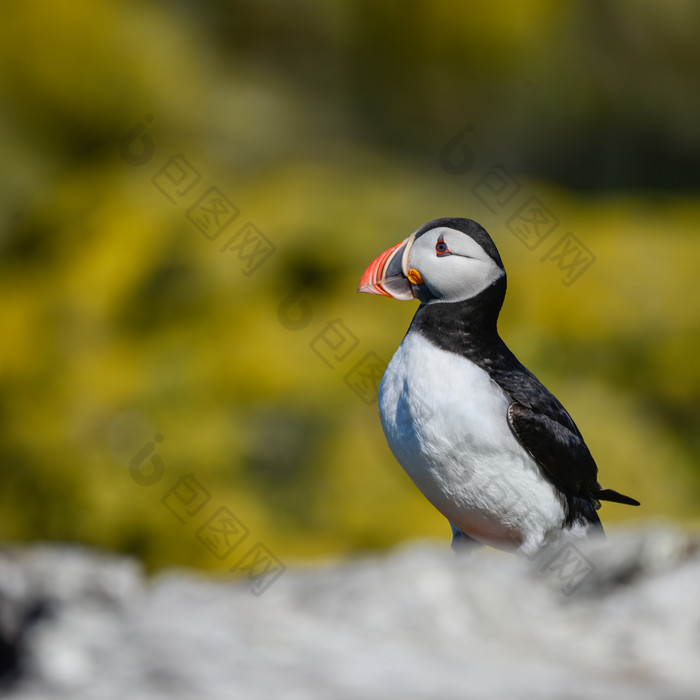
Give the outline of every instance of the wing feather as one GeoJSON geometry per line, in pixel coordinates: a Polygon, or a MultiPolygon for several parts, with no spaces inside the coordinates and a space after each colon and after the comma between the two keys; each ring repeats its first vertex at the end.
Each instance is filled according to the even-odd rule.
{"type": "Polygon", "coordinates": [[[535,411],[515,401],[508,408],[508,421],[512,431],[520,443],[552,480],[574,494],[593,495],[597,486],[597,466],[580,434],[547,415],[535,411]]]}

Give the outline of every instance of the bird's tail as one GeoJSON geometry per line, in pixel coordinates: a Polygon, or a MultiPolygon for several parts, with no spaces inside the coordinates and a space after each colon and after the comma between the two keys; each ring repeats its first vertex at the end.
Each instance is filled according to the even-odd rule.
{"type": "Polygon", "coordinates": [[[619,503],[634,506],[639,506],[640,502],[630,497],[611,489],[602,489],[595,494],[595,499],[619,503]]]}

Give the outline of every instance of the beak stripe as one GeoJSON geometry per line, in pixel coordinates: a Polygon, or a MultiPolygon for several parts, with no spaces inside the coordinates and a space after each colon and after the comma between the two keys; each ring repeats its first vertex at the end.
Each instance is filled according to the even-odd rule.
{"type": "Polygon", "coordinates": [[[390,248],[380,255],[367,267],[360,280],[358,287],[358,292],[374,294],[385,296],[399,300],[410,300],[415,299],[414,289],[408,276],[408,261],[409,253],[415,239],[415,234],[390,248]]]}
{"type": "Polygon", "coordinates": [[[390,297],[393,296],[382,286],[381,281],[388,266],[393,258],[395,253],[404,244],[403,240],[386,251],[373,261],[363,274],[359,284],[358,291],[365,291],[372,292],[390,297]]]}

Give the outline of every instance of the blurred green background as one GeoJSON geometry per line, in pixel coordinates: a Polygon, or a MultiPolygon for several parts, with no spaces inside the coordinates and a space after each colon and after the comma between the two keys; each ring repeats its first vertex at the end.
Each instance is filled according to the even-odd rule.
{"type": "Polygon", "coordinates": [[[390,360],[416,307],[354,292],[361,272],[374,257],[435,216],[466,216],[484,223],[500,248],[510,279],[500,328],[511,348],[569,408],[599,464],[602,484],[640,498],[640,510],[607,503],[601,512],[604,524],[660,517],[695,523],[700,499],[699,369],[700,297],[697,291],[700,215],[700,5],[689,0],[438,2],[162,0],[52,3],[7,0],[0,25],[0,330],[0,540],[75,540],[136,554],[151,568],[179,564],[226,570],[247,545],[231,553],[203,542],[208,520],[225,507],[249,543],[261,541],[284,562],[340,555],[429,535],[449,541],[448,525],[412,485],[385,446],[370,379],[360,376],[369,359],[390,360]],[[514,232],[514,215],[533,196],[560,223],[539,246],[529,248],[514,232]],[[568,268],[548,250],[570,232],[589,261],[568,268]]]}

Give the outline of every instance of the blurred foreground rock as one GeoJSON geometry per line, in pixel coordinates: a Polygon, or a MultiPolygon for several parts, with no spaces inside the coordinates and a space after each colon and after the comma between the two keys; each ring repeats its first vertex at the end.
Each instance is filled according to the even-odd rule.
{"type": "Polygon", "coordinates": [[[698,538],[669,528],[657,527],[609,534],[608,540],[549,554],[536,561],[483,552],[455,558],[446,545],[414,544],[385,554],[322,567],[290,569],[260,597],[253,595],[247,579],[215,580],[190,573],[166,573],[149,582],[134,561],[79,548],[47,546],[0,550],[0,654],[4,697],[43,700],[104,700],[310,698],[635,698],[696,698],[700,696],[700,551],[698,538]]]}

